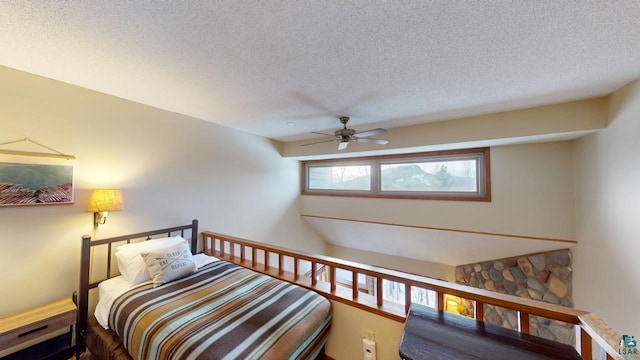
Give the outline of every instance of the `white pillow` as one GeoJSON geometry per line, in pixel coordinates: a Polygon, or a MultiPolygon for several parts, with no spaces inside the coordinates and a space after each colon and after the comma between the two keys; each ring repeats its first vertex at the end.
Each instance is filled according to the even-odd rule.
{"type": "Polygon", "coordinates": [[[121,276],[116,276],[118,277],[111,278],[101,282],[98,286],[99,292],[99,299],[95,309],[94,314],[98,322],[103,328],[108,329],[108,320],[111,307],[116,298],[131,288],[130,284],[121,276]]]}
{"type": "Polygon", "coordinates": [[[171,281],[179,279],[188,275],[196,271],[196,264],[192,257],[188,244],[185,240],[179,243],[147,252],[142,252],[141,255],[151,276],[154,288],[171,281]]]}
{"type": "Polygon", "coordinates": [[[149,252],[156,249],[172,245],[182,242],[187,242],[180,236],[174,237],[152,239],[141,242],[122,245],[117,248],[115,254],[119,270],[121,274],[132,286],[151,280],[151,277],[140,254],[143,252],[149,252]]]}
{"type": "Polygon", "coordinates": [[[220,259],[216,257],[211,256],[201,253],[199,253],[192,256],[193,259],[196,264],[197,269],[199,269],[207,265],[216,261],[220,261],[220,259]]]}

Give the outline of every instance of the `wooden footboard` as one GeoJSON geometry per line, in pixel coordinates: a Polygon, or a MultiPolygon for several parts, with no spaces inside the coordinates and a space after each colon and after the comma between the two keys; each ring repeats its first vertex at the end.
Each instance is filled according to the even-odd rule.
{"type": "Polygon", "coordinates": [[[82,237],[79,292],[78,307],[78,321],[76,337],[79,351],[83,352],[86,348],[87,325],[89,308],[89,290],[97,287],[100,282],[120,274],[112,267],[111,261],[113,253],[113,245],[119,243],[129,243],[135,240],[143,239],[147,240],[161,235],[170,236],[180,235],[186,239],[190,239],[191,251],[194,255],[197,251],[198,235],[198,221],[194,219],[191,224],[126,235],[100,240],[92,240],[90,236],[86,235],[82,237]],[[93,268],[93,265],[91,256],[93,247],[102,246],[106,247],[106,259],[103,259],[106,269],[105,276],[99,279],[92,279],[90,275],[93,268]],[[190,232],[189,236],[185,238],[185,232],[190,232]]]}

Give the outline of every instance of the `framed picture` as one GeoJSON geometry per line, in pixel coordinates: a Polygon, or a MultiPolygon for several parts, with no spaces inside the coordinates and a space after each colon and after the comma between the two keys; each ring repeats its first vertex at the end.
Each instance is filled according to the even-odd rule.
{"type": "Polygon", "coordinates": [[[13,152],[0,152],[0,206],[46,205],[57,204],[73,204],[74,198],[74,191],[73,187],[75,158],[67,156],[61,156],[45,154],[13,152]]]}

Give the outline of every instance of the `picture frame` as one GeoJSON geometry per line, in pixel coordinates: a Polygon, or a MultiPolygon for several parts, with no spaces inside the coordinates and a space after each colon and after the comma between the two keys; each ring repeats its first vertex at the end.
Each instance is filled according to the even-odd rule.
{"type": "Polygon", "coordinates": [[[15,152],[9,151],[0,151],[0,207],[13,206],[56,205],[74,203],[74,182],[75,158],[71,156],[39,153],[15,152]]]}

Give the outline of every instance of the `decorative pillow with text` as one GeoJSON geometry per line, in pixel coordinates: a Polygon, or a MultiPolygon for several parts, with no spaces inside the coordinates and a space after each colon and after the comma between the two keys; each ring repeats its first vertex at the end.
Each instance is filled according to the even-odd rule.
{"type": "Polygon", "coordinates": [[[140,253],[149,272],[154,287],[160,286],[168,282],[182,278],[196,271],[196,266],[186,240],[176,244],[147,252],[140,253]]]}
{"type": "Polygon", "coordinates": [[[119,270],[122,276],[129,282],[131,286],[137,285],[152,279],[141,256],[142,252],[149,252],[185,241],[180,235],[175,237],[160,238],[139,242],[122,245],[117,248],[115,254],[119,270]]]}

